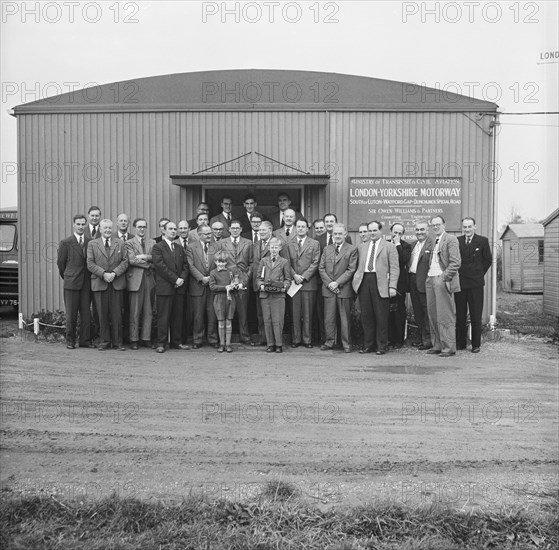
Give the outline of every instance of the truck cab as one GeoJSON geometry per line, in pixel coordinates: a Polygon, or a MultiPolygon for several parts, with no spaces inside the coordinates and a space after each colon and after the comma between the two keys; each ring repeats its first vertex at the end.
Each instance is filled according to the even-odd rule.
{"type": "Polygon", "coordinates": [[[14,207],[9,209],[0,209],[0,306],[11,306],[17,310],[19,305],[18,286],[18,212],[14,207]]]}

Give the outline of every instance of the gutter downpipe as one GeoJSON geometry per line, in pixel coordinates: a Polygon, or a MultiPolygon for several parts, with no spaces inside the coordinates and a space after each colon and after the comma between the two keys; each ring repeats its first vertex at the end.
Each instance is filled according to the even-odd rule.
{"type": "Polygon", "coordinates": [[[497,311],[497,265],[498,255],[501,251],[497,245],[498,235],[498,193],[496,176],[497,158],[497,136],[499,125],[499,115],[497,112],[493,121],[492,135],[493,142],[492,153],[493,157],[492,174],[492,189],[493,211],[493,225],[492,230],[493,238],[492,249],[493,255],[492,261],[491,284],[492,295],[489,328],[493,331],[496,329],[497,321],[496,315],[497,311]]]}

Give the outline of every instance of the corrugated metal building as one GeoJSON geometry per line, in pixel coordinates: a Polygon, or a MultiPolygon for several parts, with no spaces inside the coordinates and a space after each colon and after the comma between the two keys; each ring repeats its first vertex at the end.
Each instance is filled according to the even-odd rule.
{"type": "MultiPolygon", "coordinates": [[[[479,232],[492,238],[495,200],[493,173],[497,104],[407,83],[331,73],[266,70],[225,70],[149,77],[84,89],[15,107],[13,113],[18,122],[19,206],[21,213],[21,311],[27,315],[42,308],[51,309],[63,306],[61,286],[55,267],[56,247],[60,239],[70,233],[72,214],[86,212],[90,205],[101,206],[103,217],[115,218],[120,212],[147,217],[156,235],[158,218],[166,214],[175,220],[192,217],[197,203],[203,198],[215,206],[226,189],[239,205],[246,191],[256,192],[260,210],[272,210],[279,188],[289,191],[295,204],[311,221],[332,210],[355,231],[359,222],[381,216],[388,221],[400,219],[405,211],[408,222],[420,212],[425,218],[436,212],[423,207],[438,202],[418,200],[418,210],[387,208],[369,211],[365,200],[360,207],[350,205],[350,182],[378,187],[383,192],[396,185],[410,193],[454,193],[450,231],[458,231],[461,216],[475,215],[479,232]]],[[[486,304],[490,304],[490,285],[486,285],[486,304]]],[[[373,200],[378,207],[383,200],[373,200]]]]}
{"type": "Polygon", "coordinates": [[[544,228],[542,224],[508,224],[501,236],[503,244],[503,266],[502,270],[503,290],[508,292],[525,293],[543,293],[544,263],[544,228]]]}
{"type": "Polygon", "coordinates": [[[559,316],[559,207],[545,219],[541,222],[544,227],[544,271],[543,294],[543,306],[544,312],[552,315],[559,316]]]}

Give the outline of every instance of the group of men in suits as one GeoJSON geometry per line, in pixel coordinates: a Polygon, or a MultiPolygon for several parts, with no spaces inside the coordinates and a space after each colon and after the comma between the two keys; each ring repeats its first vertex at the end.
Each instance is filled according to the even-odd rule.
{"type": "MultiPolygon", "coordinates": [[[[181,220],[178,225],[164,217],[159,220],[161,235],[154,239],[146,237],[148,226],[146,219],[136,218],[133,223],[134,234],[128,233],[129,219],[125,213],[118,216],[115,230],[112,220],[102,219],[99,207],[91,207],[87,216],[75,215],[73,221],[73,235],[61,241],[58,253],[58,268],[64,283],[64,297],[67,315],[66,336],[67,348],[76,348],[76,324],[79,313],[80,323],[79,346],[124,350],[125,328],[131,348],[154,347],[161,354],[168,348],[189,349],[187,342],[191,332],[194,350],[205,345],[218,346],[217,324],[209,282],[210,271],[215,268],[214,256],[220,249],[227,253],[229,270],[241,270],[249,275],[248,289],[239,291],[237,306],[240,342],[245,344],[265,345],[265,336],[256,280],[259,262],[268,255],[270,238],[277,237],[282,244],[281,256],[288,261],[293,283],[286,310],[292,347],[313,347],[313,336],[320,338],[320,349],[326,351],[340,346],[346,353],[352,352],[351,329],[351,311],[357,295],[363,331],[363,346],[359,353],[385,354],[390,346],[397,348],[404,344],[406,319],[406,295],[409,291],[419,336],[415,346],[429,353],[447,357],[466,347],[468,310],[472,329],[472,352],[480,350],[484,277],[492,261],[488,239],[475,233],[475,220],[469,216],[462,220],[463,235],[457,238],[445,232],[445,220],[439,216],[428,222],[421,220],[415,224],[415,242],[404,241],[404,226],[399,223],[392,224],[390,240],[384,239],[382,222],[374,221],[360,226],[360,243],[354,246],[345,228],[331,212],[312,224],[319,234],[311,239],[307,220],[291,208],[289,197],[278,197],[279,211],[268,221],[257,211],[255,198],[248,194],[245,198],[246,220],[228,218],[233,204],[229,197],[223,197],[222,212],[191,230],[193,220],[181,220]],[[157,337],[153,339],[151,331],[155,302],[157,313],[157,337]],[[313,326],[319,326],[318,335],[313,335],[313,326]],[[251,340],[251,329],[259,334],[251,340]]],[[[207,204],[201,203],[197,209],[197,217],[208,217],[207,204]]]]}

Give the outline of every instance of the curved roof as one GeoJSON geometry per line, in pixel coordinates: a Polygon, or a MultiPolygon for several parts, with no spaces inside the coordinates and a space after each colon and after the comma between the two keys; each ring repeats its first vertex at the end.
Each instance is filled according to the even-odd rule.
{"type": "Polygon", "coordinates": [[[307,71],[243,69],[182,73],[147,77],[107,84],[75,91],[20,105],[14,108],[14,115],[28,113],[196,111],[368,111],[495,112],[498,106],[494,103],[414,84],[352,75],[307,71]]]}

